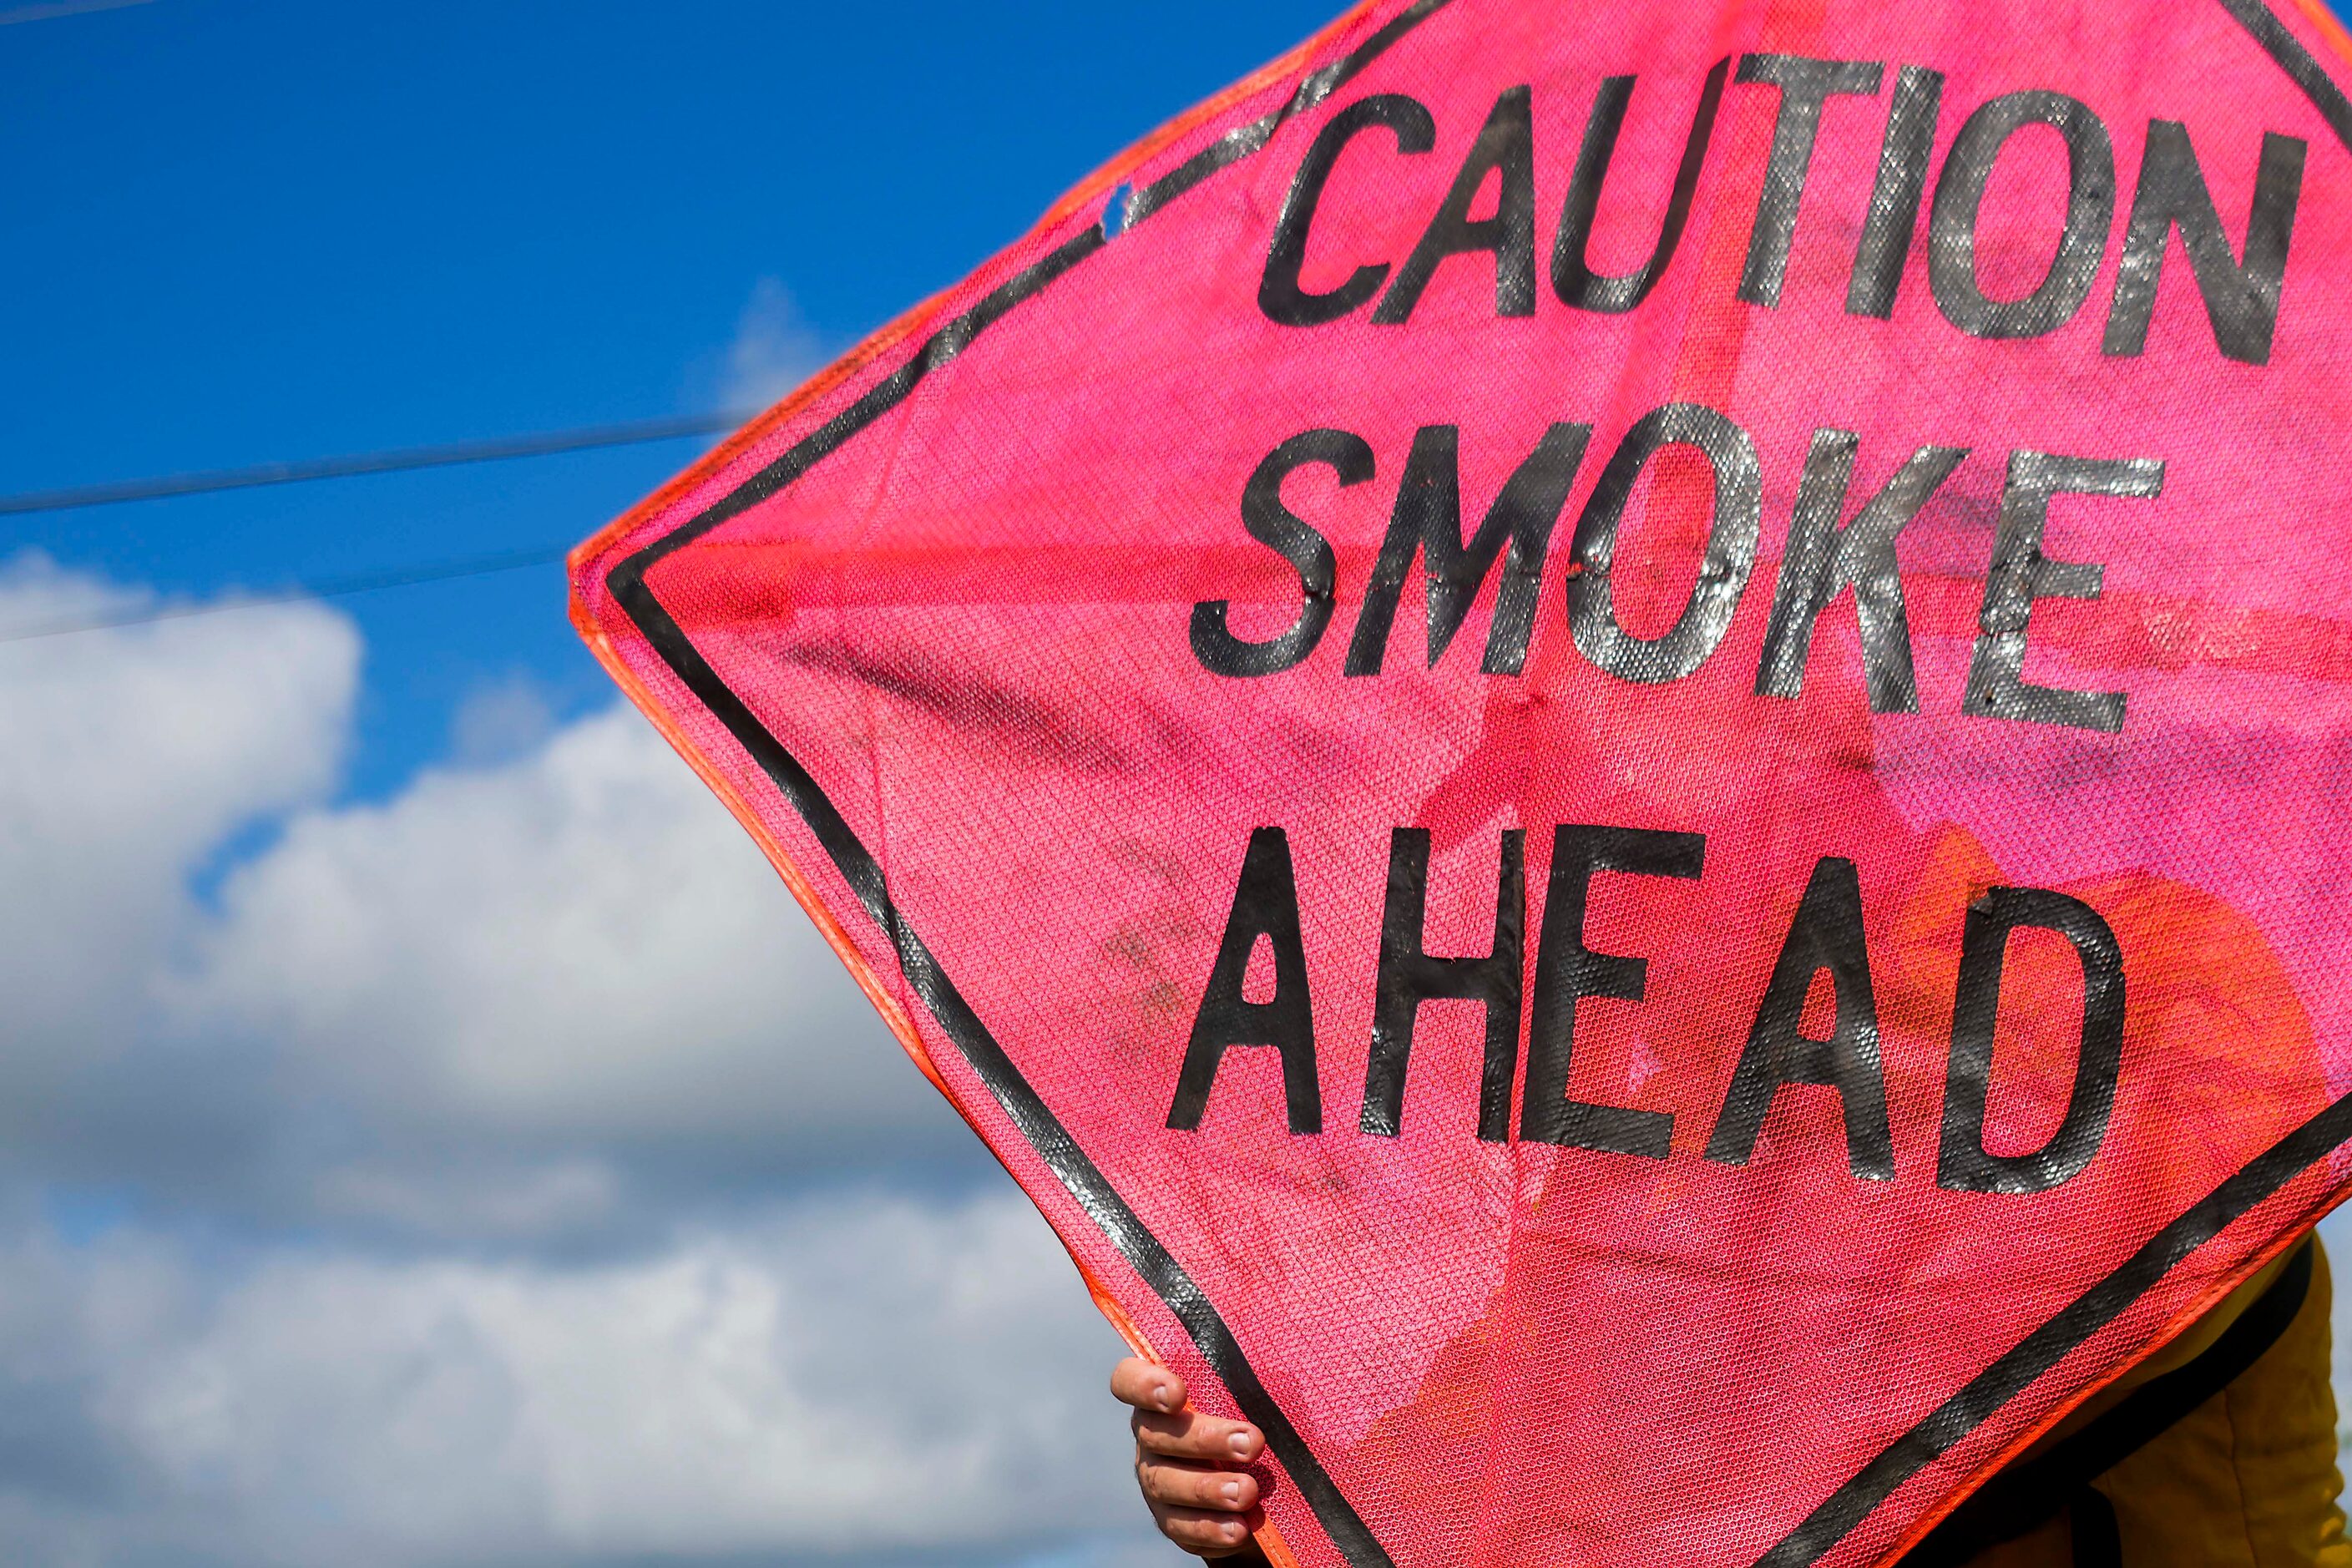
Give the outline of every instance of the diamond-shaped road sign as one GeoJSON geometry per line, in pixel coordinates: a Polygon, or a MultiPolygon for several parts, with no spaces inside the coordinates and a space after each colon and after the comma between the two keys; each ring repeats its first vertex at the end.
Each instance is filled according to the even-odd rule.
{"type": "Polygon", "coordinates": [[[2352,57],[2316,0],[1375,2],[1111,163],[972,278],[889,327],[576,552],[576,619],[609,668],[756,837],[911,1053],[1045,1212],[1120,1330],[1268,1436],[1269,1551],[1304,1565],[1867,1563],[1891,1558],[1984,1477],[2292,1244],[2352,1181],[2352,57]]]}

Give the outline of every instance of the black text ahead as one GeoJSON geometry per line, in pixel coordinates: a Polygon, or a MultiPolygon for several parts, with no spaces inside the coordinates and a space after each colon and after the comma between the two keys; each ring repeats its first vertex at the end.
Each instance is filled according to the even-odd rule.
{"type": "MultiPolygon", "coordinates": [[[[1433,1108],[1483,1141],[1507,1142],[1517,1088],[1517,1138],[1621,1156],[1666,1159],[1677,1111],[1583,1101],[1569,1092],[1578,1005],[1584,997],[1641,1002],[1646,994],[1645,959],[1592,951],[1586,943],[1586,909],[1596,872],[1695,879],[1705,874],[1706,837],[1696,834],[1565,824],[1557,827],[1529,987],[1526,983],[1524,831],[1502,833],[1493,943],[1485,955],[1435,957],[1423,951],[1423,922],[1431,838],[1425,828],[1394,829],[1380,941],[1369,1058],[1357,1127],[1366,1136],[1396,1137],[1405,1113],[1405,1086],[1421,1004],[1440,999],[1479,1003],[1486,1017],[1478,1105],[1433,1108]],[[1527,999],[1525,1081],[1519,1065],[1523,996],[1527,999]]],[[[1964,923],[1948,1051],[1937,1182],[1951,1190],[2021,1195],[2046,1191],[2078,1175],[2101,1148],[2114,1102],[2125,1027],[2125,961],[2113,929],[2090,905],[2052,889],[1994,886],[1953,915],[1964,923]],[[2004,963],[2011,933],[2024,927],[2057,933],[2080,960],[2084,1001],[2072,1089],[2061,1122],[2039,1148],[1997,1154],[1985,1147],[1984,1125],[2004,963]]],[[[1853,860],[1825,856],[1811,872],[1720,1103],[1681,1110],[1713,1116],[1704,1157],[1731,1166],[1747,1164],[1777,1094],[1791,1084],[1828,1089],[1843,1105],[1845,1160],[1855,1178],[1890,1182],[1895,1172],[1861,888],[1853,860]],[[1802,1028],[1808,994],[1825,972],[1834,991],[1834,1022],[1824,1036],[1802,1028]]],[[[1284,829],[1265,826],[1250,834],[1231,911],[1185,1050],[1166,1125],[1197,1131],[1227,1053],[1239,1047],[1278,1052],[1289,1131],[1309,1136],[1324,1130],[1316,1034],[1290,847],[1284,829]],[[1272,994],[1255,1002],[1244,994],[1252,952],[1263,942],[1273,956],[1272,994]]]]}

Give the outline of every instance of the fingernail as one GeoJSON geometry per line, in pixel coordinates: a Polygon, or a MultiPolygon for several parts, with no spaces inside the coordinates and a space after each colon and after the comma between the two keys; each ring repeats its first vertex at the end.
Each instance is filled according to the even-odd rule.
{"type": "Polygon", "coordinates": [[[1224,1500],[1230,1503],[1238,1503],[1242,1494],[1242,1488],[1238,1481],[1226,1482],[1222,1489],[1222,1495],[1224,1500]]]}
{"type": "Polygon", "coordinates": [[[1152,1397],[1156,1407],[1164,1412],[1172,1408],[1172,1404],[1167,1385],[1160,1384],[1155,1387],[1152,1397]]]}
{"type": "Polygon", "coordinates": [[[1235,1456],[1245,1458],[1250,1454],[1252,1445],[1249,1435],[1245,1433],[1235,1433],[1229,1440],[1229,1448],[1235,1456]]]}
{"type": "Polygon", "coordinates": [[[1238,1539],[1244,1531],[1238,1522],[1228,1522],[1220,1527],[1220,1533],[1224,1539],[1231,1540],[1238,1539]]]}

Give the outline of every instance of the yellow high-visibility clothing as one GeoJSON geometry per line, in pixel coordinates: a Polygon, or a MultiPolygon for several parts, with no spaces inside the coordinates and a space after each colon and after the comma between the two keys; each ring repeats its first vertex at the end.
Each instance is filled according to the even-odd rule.
{"type": "Polygon", "coordinates": [[[2078,1412],[1998,1477],[1901,1563],[1900,1568],[2352,1568],[2343,1513],[2330,1361],[2330,1279],[2315,1237],[2263,1270],[2180,1339],[2078,1412]]]}

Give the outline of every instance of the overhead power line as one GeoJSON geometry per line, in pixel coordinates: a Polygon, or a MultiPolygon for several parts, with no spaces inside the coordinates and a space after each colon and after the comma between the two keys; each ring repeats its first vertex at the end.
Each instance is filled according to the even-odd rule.
{"type": "MultiPolygon", "coordinates": [[[[740,414],[705,414],[131,480],[0,497],[0,517],[252,488],[520,458],[666,441],[732,431],[749,416],[740,414]]],[[[0,644],[152,624],[310,599],[331,598],[560,563],[568,552],[564,545],[543,545],[314,580],[203,602],[173,604],[0,629],[0,644]]]]}
{"type": "Polygon", "coordinates": [[[306,600],[335,597],[558,563],[565,558],[567,546],[531,547],[324,579],[199,603],[173,604],[0,630],[0,645],[84,632],[114,629],[306,600]]]}
{"type": "Polygon", "coordinates": [[[50,20],[98,12],[127,8],[150,3],[150,0],[48,0],[48,3],[22,5],[0,10],[0,26],[50,20]]]}
{"type": "Polygon", "coordinates": [[[748,416],[740,414],[700,414],[563,430],[111,482],[0,497],[0,516],[38,513],[246,489],[531,458],[666,441],[730,432],[748,416]]]}

